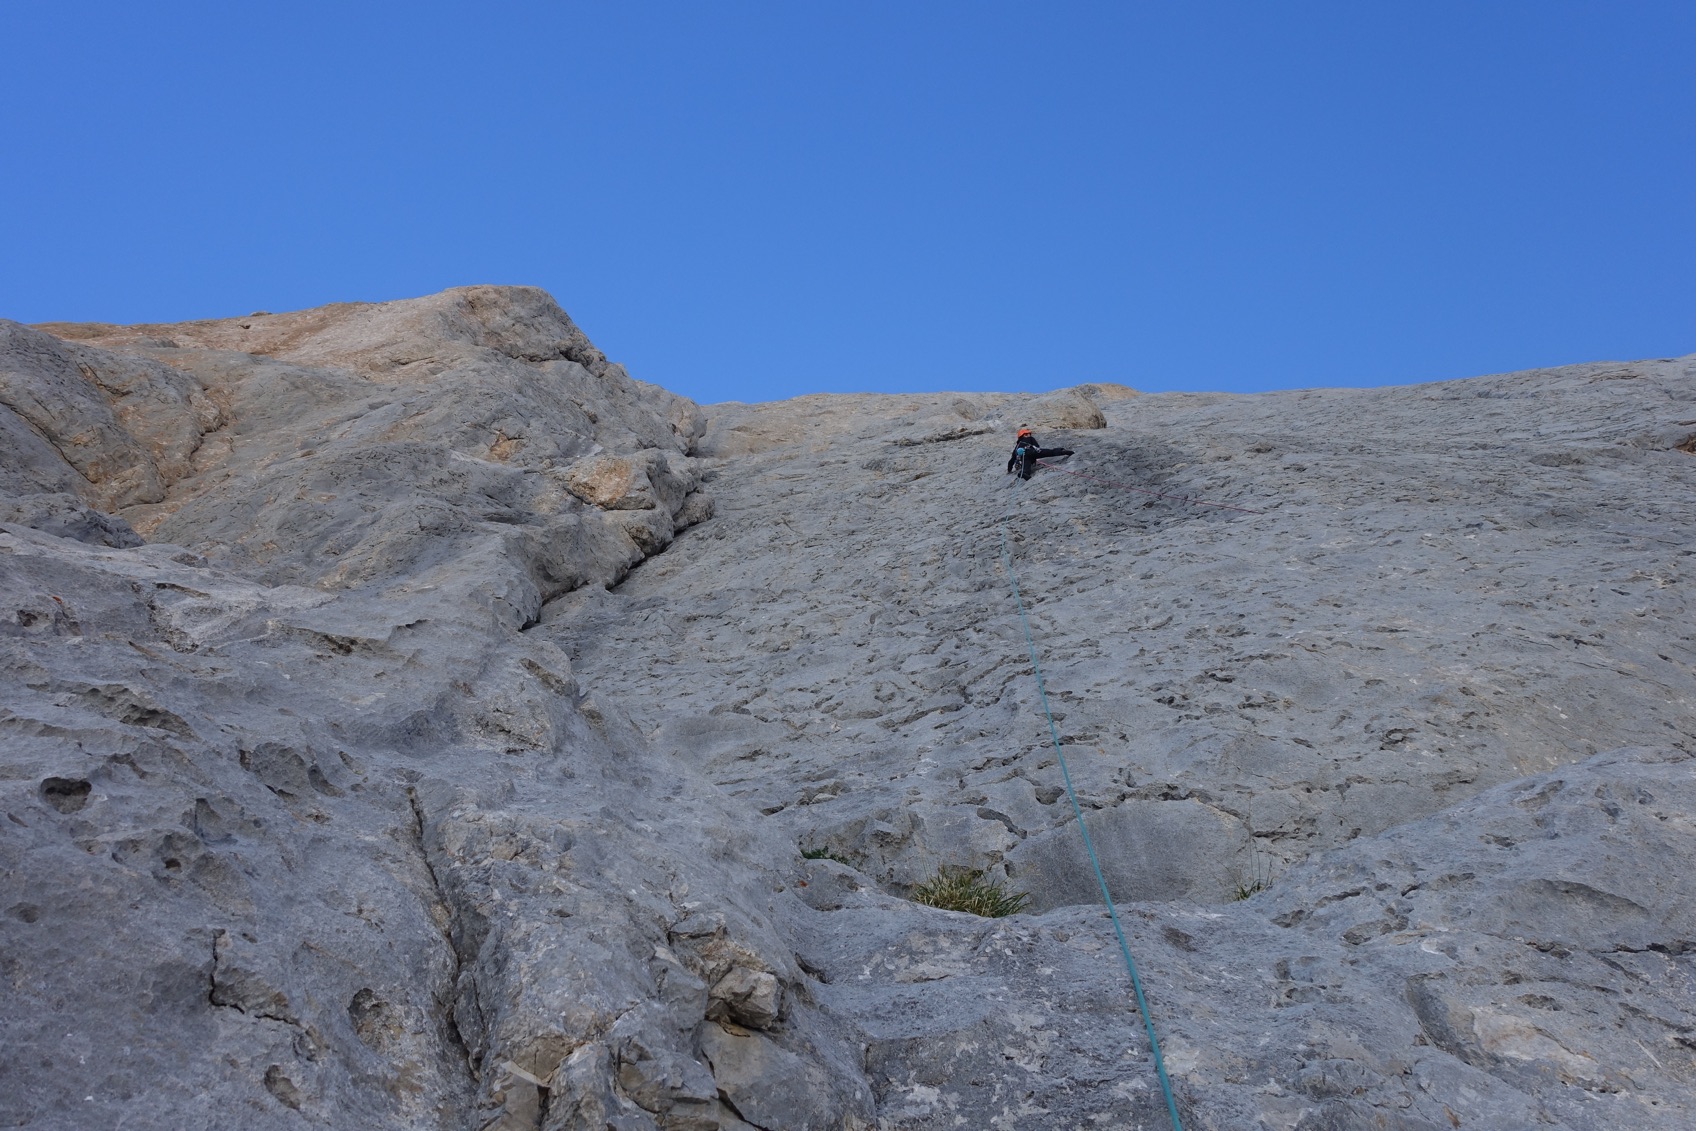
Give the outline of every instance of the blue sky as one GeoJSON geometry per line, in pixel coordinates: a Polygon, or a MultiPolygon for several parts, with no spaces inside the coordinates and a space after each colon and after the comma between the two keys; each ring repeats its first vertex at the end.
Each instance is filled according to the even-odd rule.
{"type": "Polygon", "coordinates": [[[642,377],[706,401],[856,390],[1037,389],[1108,379],[1147,389],[1254,389],[1415,382],[1551,364],[1696,352],[1696,3],[1680,2],[1164,3],[835,2],[717,3],[30,3],[0,0],[0,316],[24,320],[168,321],[412,296],[470,282],[528,283],[548,288],[604,350],[642,377]]]}

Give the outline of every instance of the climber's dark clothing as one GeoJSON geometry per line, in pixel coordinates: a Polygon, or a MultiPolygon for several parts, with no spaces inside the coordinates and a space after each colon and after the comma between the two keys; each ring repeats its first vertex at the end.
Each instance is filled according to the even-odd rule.
{"type": "Polygon", "coordinates": [[[1033,434],[1021,439],[1013,451],[1007,465],[1007,474],[1018,473],[1022,479],[1028,480],[1036,470],[1037,460],[1045,458],[1057,458],[1074,454],[1071,450],[1062,448],[1041,448],[1033,434]]]}
{"type": "Polygon", "coordinates": [[[1011,474],[1018,471],[1024,479],[1030,476],[1024,471],[1027,451],[1040,449],[1040,444],[1034,434],[1023,430],[1016,439],[1014,448],[1007,465],[1007,473],[1011,474]]]}

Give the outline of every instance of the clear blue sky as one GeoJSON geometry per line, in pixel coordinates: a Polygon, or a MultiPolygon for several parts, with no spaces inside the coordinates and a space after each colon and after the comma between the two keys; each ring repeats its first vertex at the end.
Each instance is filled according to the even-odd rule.
{"type": "Polygon", "coordinates": [[[481,281],[542,285],[631,372],[702,400],[766,399],[819,390],[1034,389],[1105,379],[1149,389],[1235,389],[1396,383],[1589,360],[1696,352],[1696,2],[1666,2],[1266,3],[733,2],[473,3],[101,3],[0,1],[0,315],[21,320],[165,321],[410,296],[481,281]]]}

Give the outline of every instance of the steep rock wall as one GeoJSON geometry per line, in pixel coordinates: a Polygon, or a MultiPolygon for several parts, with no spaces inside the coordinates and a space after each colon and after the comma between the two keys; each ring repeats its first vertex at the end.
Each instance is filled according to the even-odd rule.
{"type": "Polygon", "coordinates": [[[1237,397],[1143,396],[1101,385],[1050,394],[835,398],[702,410],[613,366],[542,292],[468,287],[423,299],[169,326],[0,326],[0,672],[0,969],[0,1121],[30,1127],[865,1128],[1160,1126],[1165,1112],[1111,936],[1081,874],[998,549],[1004,514],[1073,773],[1101,843],[1189,1127],[1689,1126],[1693,1114],[1691,689],[1689,440],[1696,423],[1691,359],[1549,371],[1406,389],[1237,397]],[[988,868],[1032,892],[1039,913],[989,921],[907,903],[909,885],[943,864],[988,868]],[[1027,423],[1078,451],[1068,469],[1016,485],[1000,473],[1011,428],[1027,423]],[[1099,479],[1266,512],[1213,512],[1105,487],[1099,479]]]}

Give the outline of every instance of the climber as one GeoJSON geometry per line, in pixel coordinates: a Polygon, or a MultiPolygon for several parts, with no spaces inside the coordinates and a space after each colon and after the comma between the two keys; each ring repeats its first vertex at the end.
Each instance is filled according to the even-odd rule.
{"type": "Polygon", "coordinates": [[[1046,449],[1041,447],[1032,430],[1028,428],[1021,428],[1017,434],[1016,445],[1007,465],[1007,474],[1019,474],[1022,479],[1029,480],[1034,473],[1039,459],[1064,457],[1074,454],[1072,450],[1061,448],[1046,449]]]}

